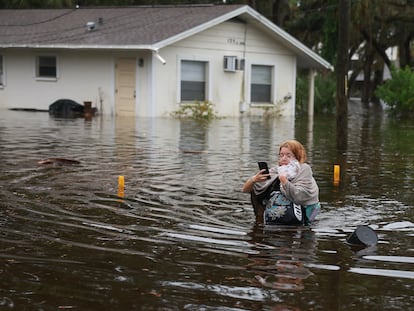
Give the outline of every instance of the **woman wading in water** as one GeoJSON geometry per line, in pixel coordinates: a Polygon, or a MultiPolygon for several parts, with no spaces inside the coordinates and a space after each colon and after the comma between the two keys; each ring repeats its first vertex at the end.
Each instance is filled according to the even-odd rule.
{"type": "Polygon", "coordinates": [[[301,143],[295,140],[288,140],[280,144],[278,166],[271,168],[267,174],[266,169],[262,169],[246,181],[243,186],[242,191],[251,194],[251,199],[257,222],[269,225],[297,225],[301,224],[308,225],[314,220],[320,209],[319,198],[319,188],[313,176],[311,167],[306,163],[306,153],[305,149],[301,143]]]}

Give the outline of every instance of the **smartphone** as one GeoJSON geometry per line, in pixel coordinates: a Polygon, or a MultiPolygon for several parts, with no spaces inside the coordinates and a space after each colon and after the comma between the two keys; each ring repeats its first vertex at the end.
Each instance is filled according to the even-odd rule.
{"type": "MultiPolygon", "coordinates": [[[[269,171],[268,167],[267,162],[259,161],[258,164],[260,170],[261,170],[265,169],[264,174],[270,174],[269,171]]],[[[270,175],[266,178],[269,179],[271,178],[270,175]]]]}

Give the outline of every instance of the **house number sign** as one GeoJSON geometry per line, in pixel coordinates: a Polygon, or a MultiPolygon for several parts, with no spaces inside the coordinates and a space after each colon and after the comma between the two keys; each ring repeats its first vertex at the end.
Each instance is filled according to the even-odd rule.
{"type": "Polygon", "coordinates": [[[239,39],[233,38],[228,38],[227,41],[228,44],[237,45],[244,45],[245,43],[245,42],[239,39]]]}

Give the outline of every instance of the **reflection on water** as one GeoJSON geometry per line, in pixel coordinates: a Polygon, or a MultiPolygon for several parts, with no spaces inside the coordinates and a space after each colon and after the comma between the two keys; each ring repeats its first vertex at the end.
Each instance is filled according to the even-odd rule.
{"type": "Polygon", "coordinates": [[[254,236],[252,241],[259,251],[257,253],[250,256],[251,263],[249,265],[249,271],[254,271],[258,274],[255,276],[257,280],[262,286],[271,288],[279,291],[292,292],[300,291],[304,289],[304,284],[303,280],[312,275],[312,272],[304,266],[305,262],[309,263],[314,261],[316,253],[317,243],[314,233],[308,228],[296,228],[282,227],[267,231],[259,234],[258,230],[254,230],[254,236]]]}
{"type": "Polygon", "coordinates": [[[359,109],[354,105],[351,110],[348,150],[344,154],[335,151],[334,128],[335,121],[327,117],[317,117],[312,124],[305,120],[243,118],[217,120],[209,124],[163,118],[95,118],[90,121],[55,119],[41,113],[0,111],[0,309],[11,310],[33,309],[40,310],[72,309],[81,310],[390,310],[409,310],[414,304],[412,296],[414,275],[414,216],[412,212],[414,165],[414,126],[408,122],[394,122],[372,109],[359,109]],[[248,196],[240,191],[243,181],[257,170],[257,160],[276,162],[279,142],[292,137],[302,140],[309,152],[309,159],[320,187],[323,209],[317,222],[310,228],[267,228],[256,226],[248,196]],[[358,250],[344,243],[358,225],[369,225],[378,233],[379,243],[374,247],[358,250]],[[38,165],[37,161],[50,157],[61,157],[80,161],[79,165],[38,165]],[[333,166],[341,163],[341,184],[333,186],[333,166]],[[121,174],[125,179],[124,197],[118,197],[118,178],[121,174]]]}

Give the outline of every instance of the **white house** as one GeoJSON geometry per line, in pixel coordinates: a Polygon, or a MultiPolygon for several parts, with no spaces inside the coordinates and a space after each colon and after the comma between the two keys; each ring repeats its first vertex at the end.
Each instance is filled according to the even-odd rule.
{"type": "Polygon", "coordinates": [[[284,115],[294,115],[296,76],[297,68],[322,69],[331,69],[331,65],[317,54],[248,6],[242,5],[195,5],[191,6],[162,6],[28,10],[0,10],[0,108],[15,108],[47,110],[50,104],[59,99],[71,99],[80,103],[90,101],[102,114],[149,116],[165,116],[179,109],[180,104],[198,101],[211,101],[220,116],[237,116],[241,113],[252,114],[261,113],[263,108],[278,107],[284,115]]]}

